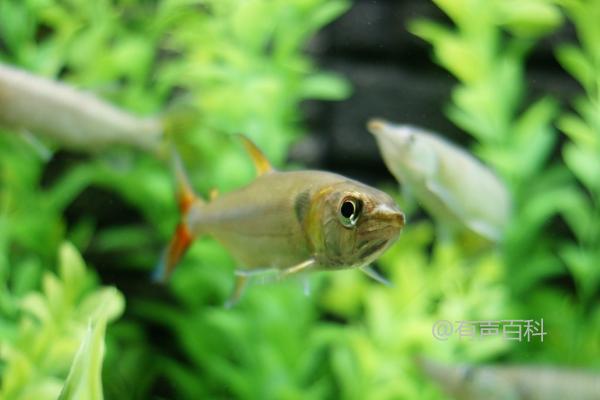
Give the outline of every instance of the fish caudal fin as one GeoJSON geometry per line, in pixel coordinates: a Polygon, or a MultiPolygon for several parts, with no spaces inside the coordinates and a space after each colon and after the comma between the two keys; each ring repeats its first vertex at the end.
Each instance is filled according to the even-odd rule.
{"type": "Polygon", "coordinates": [[[168,246],[165,250],[157,266],[153,275],[153,279],[156,281],[163,282],[167,281],[174,269],[193,241],[194,238],[187,227],[185,223],[179,223],[176,229],[175,233],[168,246]]]}
{"type": "Polygon", "coordinates": [[[159,262],[153,275],[153,280],[163,282],[167,280],[195,238],[187,222],[187,217],[191,207],[194,203],[201,201],[194,193],[180,158],[177,152],[173,151],[172,159],[177,183],[177,201],[181,216],[181,219],[169,244],[165,250],[159,262]]]}

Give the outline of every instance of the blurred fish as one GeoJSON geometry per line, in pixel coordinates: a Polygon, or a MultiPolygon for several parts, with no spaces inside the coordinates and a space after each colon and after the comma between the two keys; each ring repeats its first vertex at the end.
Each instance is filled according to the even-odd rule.
{"type": "Polygon", "coordinates": [[[368,124],[368,128],[375,136],[380,150],[387,167],[400,183],[412,193],[419,202],[436,220],[451,231],[467,230],[491,242],[499,242],[510,215],[511,203],[508,191],[502,182],[485,166],[472,155],[438,136],[418,128],[406,125],[395,125],[379,119],[372,119],[368,124]]]}
{"type": "Polygon", "coordinates": [[[456,399],[463,400],[560,400],[568,399],[573,400],[600,400],[600,374],[587,371],[563,369],[540,366],[510,366],[506,367],[492,366],[445,365],[432,360],[421,358],[416,361],[421,370],[440,385],[446,393],[456,399]]]}
{"type": "Polygon", "coordinates": [[[283,172],[275,171],[262,153],[248,138],[240,137],[256,167],[258,177],[247,186],[221,196],[212,195],[210,201],[204,201],[193,193],[180,160],[174,156],[179,190],[178,199],[182,218],[159,266],[159,279],[167,279],[193,240],[200,235],[212,235],[230,251],[239,263],[234,291],[228,302],[231,306],[238,300],[250,276],[276,271],[280,277],[308,271],[359,268],[375,280],[386,281],[368,266],[396,240],[405,222],[404,216],[390,196],[378,190],[337,174],[319,171],[303,171],[283,172]]]}
{"type": "Polygon", "coordinates": [[[65,147],[81,151],[94,152],[120,145],[128,145],[152,152],[159,152],[163,133],[163,122],[158,118],[142,118],[120,109],[101,99],[88,93],[76,89],[64,83],[44,78],[16,68],[0,63],[0,126],[19,132],[27,132],[49,138],[65,147]]]}

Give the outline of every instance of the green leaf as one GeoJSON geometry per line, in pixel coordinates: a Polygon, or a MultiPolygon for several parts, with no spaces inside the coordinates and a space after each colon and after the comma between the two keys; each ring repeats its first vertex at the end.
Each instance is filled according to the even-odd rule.
{"type": "Polygon", "coordinates": [[[600,193],[600,158],[597,152],[595,152],[591,149],[573,144],[574,143],[568,143],[563,148],[563,158],[568,166],[575,175],[588,189],[594,193],[600,193]]]}
{"type": "Polygon", "coordinates": [[[579,292],[583,299],[589,299],[597,289],[600,283],[600,270],[598,267],[598,258],[597,249],[586,249],[573,245],[567,245],[560,251],[560,256],[564,261],[575,280],[579,292]]]}
{"type": "Polygon", "coordinates": [[[81,399],[92,400],[103,400],[101,376],[102,364],[105,350],[104,337],[106,326],[106,316],[102,315],[94,323],[90,323],[85,336],[76,355],[62,391],[58,400],[77,400],[81,399]]]}
{"type": "Polygon", "coordinates": [[[575,144],[583,147],[600,148],[600,140],[591,127],[583,120],[579,117],[573,114],[566,114],[559,119],[557,124],[560,130],[562,130],[575,144]]]}
{"type": "Polygon", "coordinates": [[[301,91],[301,97],[308,99],[333,100],[341,100],[347,98],[351,92],[351,87],[347,80],[340,77],[334,74],[321,73],[309,76],[303,81],[301,91]]]}
{"type": "Polygon", "coordinates": [[[551,123],[556,114],[557,109],[557,105],[555,101],[549,98],[545,98],[540,100],[528,108],[515,123],[514,130],[514,140],[517,147],[515,155],[515,161],[519,164],[518,168],[521,172],[521,177],[530,177],[544,165],[548,158],[553,148],[556,139],[556,135],[551,123]]]}
{"type": "Polygon", "coordinates": [[[593,64],[592,64],[585,53],[578,47],[571,45],[561,45],[556,51],[556,57],[564,69],[568,72],[580,82],[587,92],[591,92],[596,75],[593,64]]]}
{"type": "Polygon", "coordinates": [[[61,245],[59,253],[59,275],[65,285],[70,290],[74,290],[81,289],[85,283],[86,277],[85,264],[83,259],[75,247],[70,242],[66,242],[61,245]]]}
{"type": "Polygon", "coordinates": [[[351,2],[344,0],[330,0],[323,2],[318,8],[317,6],[314,11],[309,18],[310,26],[314,31],[322,27],[331,22],[344,13],[350,8],[351,2]]]}
{"type": "Polygon", "coordinates": [[[440,39],[444,37],[452,34],[452,31],[448,28],[438,23],[425,19],[417,18],[409,22],[408,26],[408,30],[413,34],[430,43],[435,46],[435,45],[440,39]]]}
{"type": "Polygon", "coordinates": [[[499,8],[499,18],[502,25],[515,35],[530,38],[536,38],[550,33],[555,30],[562,24],[563,20],[562,14],[558,8],[550,2],[543,0],[500,0],[495,3],[499,8]]]}

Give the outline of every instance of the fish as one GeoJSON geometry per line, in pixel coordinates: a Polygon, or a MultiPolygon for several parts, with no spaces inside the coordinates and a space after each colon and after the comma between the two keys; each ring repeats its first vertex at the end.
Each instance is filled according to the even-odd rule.
{"type": "Polygon", "coordinates": [[[479,366],[466,364],[445,365],[439,362],[419,356],[416,360],[417,365],[422,372],[440,385],[444,392],[455,399],[466,400],[494,399],[501,400],[558,400],[567,399],[590,400],[600,398],[600,373],[593,371],[571,369],[540,365],[483,365],[479,366]]]}
{"type": "MultiPolygon", "coordinates": [[[[16,133],[34,134],[45,139],[49,139],[65,148],[93,153],[120,145],[125,145],[155,154],[160,154],[162,142],[166,128],[164,120],[158,117],[140,117],[113,105],[89,93],[77,89],[62,82],[45,78],[0,62],[0,126],[16,133]]],[[[40,150],[38,143],[34,143],[34,148],[40,150]]],[[[41,154],[49,153],[43,150],[41,154]]]]}
{"type": "Polygon", "coordinates": [[[408,125],[397,125],[381,119],[371,119],[366,127],[375,137],[386,166],[402,186],[407,189],[434,219],[448,232],[448,236],[458,232],[469,232],[489,243],[497,243],[501,240],[511,215],[511,196],[506,186],[494,172],[471,154],[437,135],[420,128],[408,125]]]}
{"type": "Polygon", "coordinates": [[[212,236],[231,253],[237,263],[234,288],[225,306],[229,307],[237,303],[250,277],[276,271],[278,279],[314,271],[328,271],[346,269],[359,269],[378,282],[389,283],[369,266],[396,241],[405,223],[405,215],[389,195],[377,189],[338,174],[315,170],[277,171],[257,146],[244,135],[238,135],[254,164],[258,176],[248,185],[221,195],[213,193],[207,201],[196,195],[192,188],[180,158],[174,153],[174,167],[178,190],[177,196],[181,219],[159,265],[157,278],[162,281],[167,280],[195,238],[206,235],[212,236]]]}

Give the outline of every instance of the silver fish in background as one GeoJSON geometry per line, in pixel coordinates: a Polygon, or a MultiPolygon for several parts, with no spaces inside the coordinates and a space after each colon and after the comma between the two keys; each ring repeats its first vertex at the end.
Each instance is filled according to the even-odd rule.
{"type": "Polygon", "coordinates": [[[439,385],[445,393],[459,400],[587,400],[600,400],[600,373],[588,371],[542,366],[473,366],[465,364],[447,365],[425,358],[419,358],[416,363],[422,371],[439,385]]]}
{"type": "Polygon", "coordinates": [[[511,199],[506,187],[491,170],[466,151],[454,145],[437,135],[419,128],[408,125],[396,125],[380,119],[371,119],[368,124],[369,131],[374,134],[386,165],[393,175],[440,224],[451,232],[465,230],[491,242],[499,242],[511,212],[511,199]]]}

